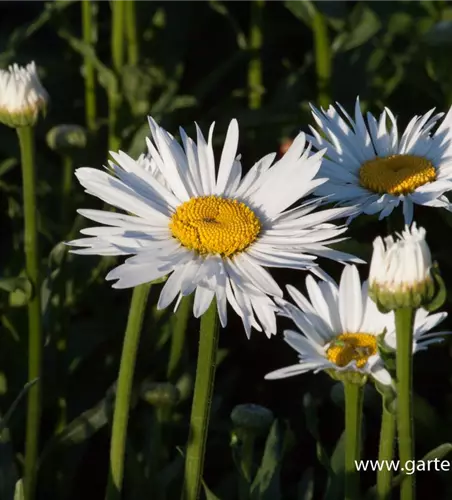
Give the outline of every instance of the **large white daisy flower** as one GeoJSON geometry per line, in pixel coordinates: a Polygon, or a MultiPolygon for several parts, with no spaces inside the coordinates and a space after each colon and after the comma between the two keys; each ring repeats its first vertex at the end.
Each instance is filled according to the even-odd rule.
{"type": "MultiPolygon", "coordinates": [[[[265,379],[277,379],[293,376],[311,371],[315,373],[325,370],[330,370],[336,373],[352,372],[367,375],[384,385],[391,385],[391,378],[378,352],[378,336],[385,332],[384,340],[388,347],[395,349],[395,325],[393,312],[382,314],[368,295],[368,282],[361,283],[356,266],[347,265],[343,271],[339,286],[332,281],[316,282],[310,275],[306,278],[306,286],[309,299],[292,286],[287,286],[288,291],[297,306],[285,301],[280,301],[282,309],[281,314],[291,318],[302,334],[289,330],[284,332],[285,341],[299,353],[299,363],[277,370],[266,375],[265,379]]],[[[447,313],[440,313],[429,316],[425,310],[420,309],[415,316],[413,351],[421,350],[429,344],[441,340],[436,337],[444,333],[426,334],[446,317],[447,313]]]]}
{"type": "Polygon", "coordinates": [[[69,242],[73,246],[85,247],[74,252],[81,254],[114,255],[135,255],[109,273],[106,279],[116,281],[114,288],[129,288],[169,275],[158,300],[158,308],[165,308],[175,299],[195,292],[193,312],[196,318],[205,312],[215,296],[221,324],[225,326],[227,321],[226,306],[228,301],[242,320],[248,336],[253,327],[270,335],[276,333],[275,305],[270,297],[282,297],[282,290],[264,267],[275,267],[317,270],[314,260],[320,256],[342,261],[359,260],[350,255],[330,249],[324,246],[335,241],[346,229],[325,222],[349,213],[343,208],[314,212],[322,201],[315,199],[287,211],[297,201],[323,183],[325,179],[314,179],[319,169],[322,152],[310,156],[310,148],[305,149],[305,135],[300,134],[285,155],[271,167],[276,154],[269,154],[256,163],[242,179],[242,164],[236,159],[239,131],[236,119],[230,122],[216,175],[212,142],[213,124],[210,129],[207,142],[197,126],[197,144],[180,129],[184,150],[172,136],[150,119],[153,141],[147,140],[150,157],[156,164],[166,184],[123,152],[112,153],[111,173],[91,168],[78,168],[76,176],[87,192],[120,209],[127,211],[130,215],[96,210],[79,210],[80,214],[103,225],[81,231],[90,237],[69,242]]]}
{"type": "Polygon", "coordinates": [[[405,223],[410,224],[413,218],[414,204],[445,208],[452,212],[452,205],[444,194],[452,189],[452,107],[440,123],[443,113],[433,115],[434,109],[422,116],[414,116],[401,136],[398,131],[397,120],[387,107],[377,120],[370,112],[364,120],[357,98],[354,119],[337,103],[342,115],[331,105],[327,111],[312,106],[313,116],[322,135],[311,126],[313,136],[309,138],[317,149],[327,149],[323,160],[320,174],[330,179],[317,189],[315,194],[321,196],[330,195],[329,201],[336,201],[343,205],[356,205],[359,209],[358,213],[372,214],[379,213],[380,220],[387,216],[402,202],[405,223]],[[439,123],[436,132],[431,130],[439,123]]]}

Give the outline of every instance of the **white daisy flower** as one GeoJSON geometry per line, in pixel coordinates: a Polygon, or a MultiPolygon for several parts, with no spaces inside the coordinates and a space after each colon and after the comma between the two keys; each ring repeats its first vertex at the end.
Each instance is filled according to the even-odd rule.
{"type": "Polygon", "coordinates": [[[34,61],[25,67],[21,67],[16,64],[8,67],[8,70],[0,70],[0,121],[11,127],[16,127],[32,125],[36,122],[39,112],[45,111],[48,99],[48,95],[41,83],[37,73],[36,66],[34,61]]]}
{"type": "MultiPolygon", "coordinates": [[[[334,374],[354,374],[368,375],[383,385],[391,385],[391,378],[378,352],[377,337],[386,331],[384,339],[388,347],[395,349],[395,324],[393,312],[382,314],[368,295],[368,282],[361,283],[356,266],[348,265],[343,270],[339,286],[335,282],[325,281],[316,283],[312,276],[307,276],[306,283],[309,300],[295,288],[290,285],[286,288],[297,306],[285,301],[280,301],[282,309],[281,314],[292,319],[302,334],[289,330],[284,332],[285,341],[299,353],[299,363],[272,372],[266,375],[265,379],[276,379],[290,377],[310,371],[317,372],[327,370],[334,374]]],[[[424,349],[429,343],[438,341],[437,336],[444,333],[426,334],[446,317],[446,312],[429,316],[425,310],[418,310],[415,323],[413,351],[424,349]]]]}
{"type": "Polygon", "coordinates": [[[230,122],[216,175],[212,142],[213,124],[210,129],[207,142],[197,126],[197,144],[180,129],[184,150],[170,134],[150,119],[153,141],[147,140],[149,154],[163,177],[166,185],[123,152],[112,153],[111,173],[91,168],[79,168],[75,174],[87,192],[126,212],[130,215],[94,210],[79,210],[80,214],[102,225],[81,231],[90,237],[73,241],[68,244],[85,248],[74,251],[80,254],[113,255],[134,255],[124,263],[110,272],[106,279],[116,281],[114,288],[129,288],[169,275],[160,295],[158,308],[165,308],[175,299],[195,292],[193,312],[196,317],[202,316],[215,296],[221,324],[225,326],[227,321],[226,306],[228,301],[242,320],[248,336],[253,327],[270,335],[276,333],[275,304],[270,297],[282,297],[282,290],[264,267],[281,267],[317,271],[316,255],[342,261],[361,261],[350,255],[327,248],[327,244],[335,242],[347,228],[325,222],[349,214],[344,208],[313,212],[322,201],[315,199],[287,211],[295,203],[323,183],[326,179],[314,179],[319,169],[322,152],[310,156],[310,148],[305,149],[305,135],[300,133],[286,155],[270,167],[276,154],[269,154],[256,163],[243,178],[241,164],[236,158],[239,133],[237,120],[230,122]]]}
{"type": "Polygon", "coordinates": [[[327,150],[323,160],[320,175],[330,178],[328,182],[317,188],[315,194],[321,196],[329,195],[329,201],[336,201],[343,205],[356,205],[359,209],[357,213],[374,214],[379,213],[380,220],[388,216],[402,201],[405,224],[412,223],[414,204],[445,208],[452,212],[452,205],[444,194],[452,189],[452,107],[441,122],[443,113],[433,115],[434,109],[422,116],[415,116],[410,122],[401,136],[398,131],[397,120],[387,107],[377,120],[371,113],[367,113],[366,122],[360,109],[359,99],[357,99],[354,119],[337,103],[342,115],[331,105],[326,112],[312,106],[313,116],[322,135],[311,126],[312,136],[307,136],[316,148],[327,150]],[[436,131],[431,130],[438,124],[436,131]]]}

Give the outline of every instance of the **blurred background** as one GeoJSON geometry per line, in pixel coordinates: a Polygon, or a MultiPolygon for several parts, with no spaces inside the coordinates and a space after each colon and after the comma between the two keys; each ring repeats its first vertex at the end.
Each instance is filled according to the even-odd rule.
{"type": "MultiPolygon", "coordinates": [[[[230,118],[239,119],[242,162],[245,171],[266,153],[285,150],[293,137],[313,123],[308,103],[325,106],[338,101],[351,113],[358,94],[364,110],[380,113],[386,105],[398,116],[401,129],[414,116],[433,108],[445,112],[452,103],[452,2],[442,1],[331,2],[286,1],[221,2],[213,1],[79,2],[4,1],[0,3],[0,67],[35,60],[51,101],[46,117],[37,126],[38,193],[42,267],[46,277],[43,289],[46,341],[43,379],[44,393],[38,499],[103,499],[106,481],[113,394],[131,290],[114,290],[103,280],[116,259],[68,255],[61,242],[73,238],[86,223],[76,216],[76,208],[102,208],[101,201],[85,195],[71,171],[78,166],[105,166],[109,149],[122,149],[135,158],[144,151],[148,114],[176,136],[180,125],[192,136],[195,120],[204,131],[216,120],[215,144],[221,146],[230,118]],[[65,123],[86,127],[86,144],[65,149],[47,137],[50,129],[65,123]],[[87,72],[94,75],[92,90],[85,90],[87,72]]],[[[236,404],[255,403],[272,409],[280,429],[264,453],[266,434],[258,440],[255,459],[266,467],[251,499],[341,499],[343,397],[340,386],[323,373],[270,382],[262,379],[269,371],[296,362],[296,354],[277,336],[270,340],[256,331],[248,341],[239,320],[231,311],[228,327],[220,333],[220,353],[204,477],[213,499],[232,500],[238,497],[234,442],[230,414],[236,404]]],[[[136,393],[130,418],[124,499],[141,499],[156,491],[157,499],[179,498],[183,462],[180,451],[186,442],[198,338],[198,320],[189,319],[181,363],[169,377],[168,363],[173,325],[172,310],[157,313],[155,305],[161,285],[153,286],[141,342],[136,377],[136,393]],[[162,427],[153,399],[146,396],[150,383],[168,381],[178,387],[182,398],[162,427]],[[163,442],[159,457],[152,455],[157,436],[163,442]]],[[[0,127],[0,411],[4,415],[27,381],[27,289],[11,289],[8,282],[23,272],[23,219],[18,146],[13,128],[0,127]]],[[[416,457],[421,457],[440,444],[452,440],[451,344],[447,341],[415,356],[416,457]]],[[[0,438],[0,499],[7,498],[22,468],[25,406],[22,400],[0,438]]],[[[444,211],[416,208],[415,219],[428,230],[428,240],[447,283],[452,283],[451,237],[452,215],[444,211]]],[[[386,233],[386,225],[374,217],[362,216],[350,225],[349,240],[336,246],[369,260],[373,237],[386,233]]],[[[365,401],[364,458],[376,458],[381,408],[378,394],[369,385],[365,401]]],[[[452,492],[452,473],[418,473],[418,498],[450,499],[452,492]]],[[[304,287],[305,274],[277,270],[274,274],[279,282],[304,287]]],[[[343,266],[324,261],[322,266],[337,279],[343,266]]],[[[364,488],[374,485],[374,473],[363,474],[364,488]]],[[[365,279],[368,266],[360,266],[361,276],[365,279]]],[[[444,309],[451,312],[450,295],[444,309]]],[[[451,329],[450,319],[440,329],[451,329]]],[[[289,324],[280,320],[281,331],[289,324]]]]}

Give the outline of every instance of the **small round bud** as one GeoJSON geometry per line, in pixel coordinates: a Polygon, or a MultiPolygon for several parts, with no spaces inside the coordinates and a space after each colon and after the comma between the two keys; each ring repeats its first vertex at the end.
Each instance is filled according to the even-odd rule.
{"type": "Polygon", "coordinates": [[[251,431],[257,434],[263,434],[268,431],[274,420],[274,416],[271,410],[259,405],[253,404],[243,404],[235,406],[231,413],[231,419],[233,423],[237,428],[241,428],[246,431],[251,431]]]}
{"type": "Polygon", "coordinates": [[[0,70],[0,122],[14,128],[34,125],[38,118],[40,111],[45,115],[48,98],[48,95],[41,83],[38,76],[35,63],[32,62],[25,67],[21,67],[16,64],[12,65],[6,70],[0,70]]]}
{"type": "Polygon", "coordinates": [[[180,392],[172,383],[163,382],[161,383],[151,383],[145,384],[141,392],[141,398],[153,406],[160,407],[171,407],[177,405],[180,399],[180,392]]]}
{"type": "Polygon", "coordinates": [[[67,153],[76,149],[85,149],[87,142],[87,133],[85,129],[78,125],[68,124],[64,124],[53,127],[47,134],[46,138],[49,148],[60,153],[67,153]]]}

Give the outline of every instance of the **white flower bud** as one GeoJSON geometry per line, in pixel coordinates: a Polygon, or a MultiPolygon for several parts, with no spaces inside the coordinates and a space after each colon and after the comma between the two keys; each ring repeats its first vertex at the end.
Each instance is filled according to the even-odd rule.
{"type": "Polygon", "coordinates": [[[394,239],[391,235],[384,239],[377,237],[373,244],[374,249],[369,272],[369,293],[373,300],[381,307],[388,310],[392,310],[401,307],[419,307],[432,300],[434,293],[434,282],[431,274],[432,262],[430,250],[425,240],[426,232],[424,228],[417,228],[414,222],[411,227],[406,226],[404,231],[394,239]]]}
{"type": "Polygon", "coordinates": [[[0,70],[0,122],[12,127],[18,127],[35,125],[40,111],[45,112],[48,99],[48,95],[41,83],[37,74],[35,62],[32,62],[25,67],[21,67],[16,64],[9,66],[8,70],[0,70]]]}

